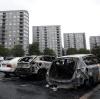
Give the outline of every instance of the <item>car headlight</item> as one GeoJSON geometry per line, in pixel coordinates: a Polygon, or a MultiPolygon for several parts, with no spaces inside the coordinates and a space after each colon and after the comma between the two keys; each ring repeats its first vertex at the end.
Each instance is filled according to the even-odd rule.
{"type": "Polygon", "coordinates": [[[92,72],[87,73],[91,76],[92,76],[92,72]]]}
{"type": "Polygon", "coordinates": [[[77,78],[80,78],[81,76],[81,74],[79,72],[77,75],[77,78]]]}

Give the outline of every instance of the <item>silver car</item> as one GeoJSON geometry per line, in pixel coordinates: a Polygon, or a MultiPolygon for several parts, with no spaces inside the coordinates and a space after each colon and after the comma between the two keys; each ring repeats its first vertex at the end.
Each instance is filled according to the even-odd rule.
{"type": "Polygon", "coordinates": [[[77,87],[83,85],[87,86],[91,86],[92,85],[100,80],[100,60],[95,56],[91,54],[80,54],[76,55],[73,55],[63,56],[56,59],[52,64],[50,68],[47,73],[47,77],[46,78],[48,83],[48,87],[52,87],[50,86],[57,88],[64,88],[77,87]]]}

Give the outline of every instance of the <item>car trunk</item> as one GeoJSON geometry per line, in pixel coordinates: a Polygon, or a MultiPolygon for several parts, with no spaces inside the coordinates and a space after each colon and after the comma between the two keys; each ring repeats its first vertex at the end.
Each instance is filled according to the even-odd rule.
{"type": "Polygon", "coordinates": [[[0,67],[7,67],[7,63],[8,64],[10,60],[13,60],[11,59],[7,60],[2,61],[0,65],[2,66],[0,67]]]}
{"type": "Polygon", "coordinates": [[[75,69],[76,65],[74,64],[76,64],[74,60],[70,59],[66,59],[64,60],[58,60],[52,63],[52,65],[49,72],[49,76],[50,78],[55,80],[58,81],[59,80],[60,81],[71,80],[75,71],[75,69]]]}
{"type": "Polygon", "coordinates": [[[18,66],[18,68],[27,68],[31,65],[30,64],[29,62],[20,63],[19,61],[18,66]]]}

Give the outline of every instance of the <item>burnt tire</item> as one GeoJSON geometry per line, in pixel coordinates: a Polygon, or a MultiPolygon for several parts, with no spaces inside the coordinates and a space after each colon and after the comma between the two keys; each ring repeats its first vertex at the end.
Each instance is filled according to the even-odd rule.
{"type": "Polygon", "coordinates": [[[87,79],[85,80],[84,81],[84,88],[89,88],[90,87],[90,83],[88,79],[87,79]]]}
{"type": "Polygon", "coordinates": [[[95,82],[92,76],[89,80],[90,85],[93,86],[95,85],[95,82]]]}
{"type": "Polygon", "coordinates": [[[84,86],[87,88],[91,88],[95,85],[95,81],[94,81],[93,77],[89,77],[91,78],[85,80],[84,82],[84,86]]]}
{"type": "Polygon", "coordinates": [[[46,74],[47,70],[45,69],[40,69],[37,74],[38,78],[41,80],[47,79],[46,78],[46,74]]]}

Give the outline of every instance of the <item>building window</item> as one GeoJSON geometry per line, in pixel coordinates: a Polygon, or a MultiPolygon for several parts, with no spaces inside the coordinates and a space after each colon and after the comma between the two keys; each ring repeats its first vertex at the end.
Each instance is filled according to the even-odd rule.
{"type": "Polygon", "coordinates": [[[20,24],[23,24],[23,22],[20,22],[20,24]]]}
{"type": "Polygon", "coordinates": [[[19,43],[23,43],[23,41],[19,41],[19,43]]]}
{"type": "Polygon", "coordinates": [[[22,28],[21,30],[20,28],[20,32],[23,32],[22,28]]]}
{"type": "Polygon", "coordinates": [[[20,18],[20,21],[23,21],[23,18],[20,18]]]}
{"type": "Polygon", "coordinates": [[[23,26],[18,26],[21,28],[23,28],[23,26]]]}
{"type": "Polygon", "coordinates": [[[23,14],[23,12],[20,12],[20,14],[23,14]]]}

